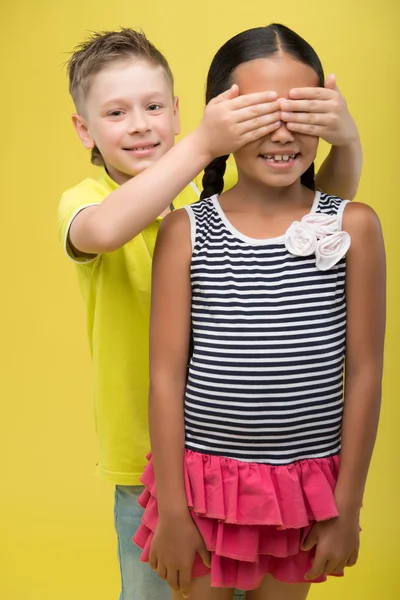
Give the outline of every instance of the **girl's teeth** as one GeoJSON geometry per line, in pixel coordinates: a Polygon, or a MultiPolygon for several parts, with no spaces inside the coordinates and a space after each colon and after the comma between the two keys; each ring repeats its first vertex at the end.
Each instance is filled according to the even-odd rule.
{"type": "Polygon", "coordinates": [[[270,161],[275,162],[280,162],[282,161],[287,162],[290,160],[295,159],[295,155],[284,155],[266,156],[263,157],[270,161]]]}

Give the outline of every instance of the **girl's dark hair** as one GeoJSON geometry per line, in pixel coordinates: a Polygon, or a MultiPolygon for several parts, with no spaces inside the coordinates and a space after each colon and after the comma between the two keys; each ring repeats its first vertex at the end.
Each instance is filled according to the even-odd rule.
{"type": "MultiPolygon", "coordinates": [[[[278,24],[272,24],[266,27],[260,27],[247,30],[233,37],[221,47],[214,57],[210,67],[207,79],[206,98],[206,103],[231,87],[235,69],[240,65],[246,62],[261,58],[265,58],[275,55],[280,51],[284,52],[300,62],[309,66],[318,74],[318,85],[324,87],[324,72],[320,61],[314,49],[300,36],[285,26],[278,24]]],[[[215,159],[206,167],[203,178],[203,190],[200,198],[206,198],[223,191],[224,184],[223,177],[225,172],[227,155],[215,159]]],[[[315,190],[314,173],[314,162],[301,177],[302,184],[311,189],[315,190]]]]}

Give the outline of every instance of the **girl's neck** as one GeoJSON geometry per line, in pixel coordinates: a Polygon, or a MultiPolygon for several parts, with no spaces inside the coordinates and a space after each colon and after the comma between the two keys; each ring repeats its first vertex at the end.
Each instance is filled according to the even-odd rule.
{"type": "Polygon", "coordinates": [[[235,187],[224,195],[231,209],[239,210],[241,205],[248,211],[251,210],[266,214],[296,207],[302,207],[306,208],[311,205],[314,197],[314,192],[304,187],[299,179],[290,186],[280,187],[275,187],[269,186],[257,181],[251,180],[239,173],[238,182],[235,187]]]}

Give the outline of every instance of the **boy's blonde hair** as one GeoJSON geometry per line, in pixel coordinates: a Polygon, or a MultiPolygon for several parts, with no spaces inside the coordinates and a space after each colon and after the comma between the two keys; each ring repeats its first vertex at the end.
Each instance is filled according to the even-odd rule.
{"type": "MultiPolygon", "coordinates": [[[[133,57],[146,60],[162,67],[171,86],[172,94],[174,82],[172,73],[167,60],[163,55],[147,38],[144,33],[128,28],[121,28],[121,30],[115,31],[96,32],[76,47],[73,51],[67,65],[67,70],[69,81],[69,89],[78,113],[83,110],[84,101],[89,91],[94,76],[106,67],[115,62],[133,57]]],[[[95,147],[92,151],[91,162],[96,165],[104,167],[104,162],[99,150],[95,147]]]]}

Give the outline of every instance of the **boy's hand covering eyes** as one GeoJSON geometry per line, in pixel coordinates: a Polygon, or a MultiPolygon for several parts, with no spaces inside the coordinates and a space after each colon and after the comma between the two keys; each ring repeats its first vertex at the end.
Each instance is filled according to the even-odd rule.
{"type": "Polygon", "coordinates": [[[289,131],[320,137],[330,144],[336,146],[347,146],[358,139],[358,133],[356,125],[348,110],[345,98],[341,94],[336,84],[336,79],[335,75],[329,75],[325,82],[325,88],[298,88],[290,90],[290,99],[280,99],[281,109],[281,120],[286,123],[289,131]]]}
{"type": "Polygon", "coordinates": [[[198,148],[208,153],[211,160],[217,157],[229,154],[246,145],[270,134],[281,126],[280,118],[280,108],[276,92],[270,91],[240,95],[238,86],[234,84],[230,89],[211,100],[206,106],[202,121],[195,132],[198,148]]]}

